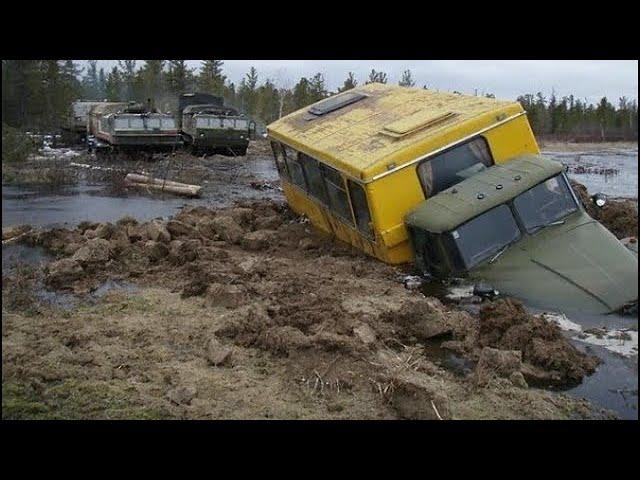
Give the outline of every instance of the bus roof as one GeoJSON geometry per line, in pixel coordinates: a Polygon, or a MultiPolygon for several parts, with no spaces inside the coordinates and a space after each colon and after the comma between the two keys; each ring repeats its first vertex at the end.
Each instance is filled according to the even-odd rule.
{"type": "Polygon", "coordinates": [[[563,171],[562,164],[539,155],[523,155],[503,164],[494,165],[451,187],[424,201],[405,218],[407,223],[433,233],[440,233],[449,231],[476,216],[506,202],[543,181],[563,171]]]}
{"type": "Polygon", "coordinates": [[[357,178],[368,180],[381,173],[409,162],[419,155],[423,155],[524,111],[519,103],[511,101],[502,101],[490,98],[440,92],[424,89],[373,83],[349,90],[294,112],[270,124],[267,129],[270,138],[281,141],[357,178]]]}

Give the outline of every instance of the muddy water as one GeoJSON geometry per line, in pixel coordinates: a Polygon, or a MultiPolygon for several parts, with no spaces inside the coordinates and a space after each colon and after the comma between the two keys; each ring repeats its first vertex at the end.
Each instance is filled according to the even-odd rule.
{"type": "Polygon", "coordinates": [[[272,182],[278,179],[273,161],[268,157],[258,157],[232,166],[220,165],[220,173],[224,175],[225,181],[211,181],[204,185],[202,198],[188,199],[166,194],[149,194],[131,191],[119,196],[110,195],[104,185],[91,185],[83,184],[71,187],[63,187],[55,189],[38,189],[28,186],[2,185],[2,227],[18,224],[29,224],[33,226],[73,226],[83,221],[102,222],[114,222],[127,214],[143,222],[154,218],[172,216],[181,208],[188,205],[201,205],[213,207],[227,206],[238,200],[265,198],[283,198],[278,190],[259,190],[252,187],[249,181],[243,182],[234,182],[232,177],[237,176],[245,179],[249,176],[255,182],[272,182]],[[230,175],[232,182],[228,181],[230,175]]]}
{"type": "MultiPolygon", "coordinates": [[[[594,374],[588,377],[578,386],[565,392],[571,395],[586,398],[592,402],[614,411],[623,419],[638,419],[638,317],[624,316],[616,314],[602,315],[588,315],[581,313],[568,313],[558,323],[576,347],[583,351],[596,355],[603,360],[594,374]],[[601,329],[605,334],[600,338],[584,332],[594,328],[601,329]],[[608,337],[621,332],[626,333],[630,338],[613,339],[608,337]]],[[[540,313],[540,310],[530,309],[535,313],[540,313]]]]}
{"type": "MultiPolygon", "coordinates": [[[[527,310],[534,314],[544,313],[553,321],[557,321],[564,333],[576,347],[582,351],[598,356],[602,361],[594,374],[588,377],[578,386],[563,392],[579,398],[585,398],[594,404],[614,411],[621,419],[638,419],[638,317],[614,314],[604,315],[587,315],[576,312],[561,313],[527,306],[527,310]],[[586,333],[595,328],[603,331],[602,338],[586,333]],[[623,333],[632,338],[610,338],[611,335],[623,333]]],[[[422,284],[421,291],[424,295],[437,297],[444,303],[466,310],[473,314],[477,314],[482,306],[480,298],[473,297],[473,285],[458,280],[455,286],[446,286],[436,280],[422,284]]]]}
{"type": "Polygon", "coordinates": [[[591,193],[601,192],[613,197],[638,198],[638,149],[611,149],[597,152],[593,151],[587,152],[565,152],[543,151],[544,155],[562,163],[568,167],[568,173],[569,177],[585,185],[591,193]]]}

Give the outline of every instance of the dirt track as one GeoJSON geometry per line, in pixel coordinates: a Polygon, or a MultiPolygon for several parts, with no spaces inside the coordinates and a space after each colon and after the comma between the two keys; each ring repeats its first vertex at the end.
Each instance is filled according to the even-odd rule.
{"type": "Polygon", "coordinates": [[[126,218],[115,224],[81,224],[79,228],[35,231],[24,236],[25,243],[42,247],[58,257],[41,269],[19,269],[3,280],[3,418],[595,418],[607,414],[594,411],[587,403],[532,387],[575,383],[595,368],[597,360],[577,351],[551,322],[527,314],[517,302],[503,300],[486,305],[478,317],[449,307],[402,286],[402,271],[366,257],[348,247],[318,233],[281,203],[261,200],[223,209],[188,208],[168,222],[139,223],[126,218]],[[73,310],[56,309],[35,299],[33,292],[40,280],[53,290],[70,289],[82,300],[73,310]],[[138,285],[135,291],[115,289],[93,302],[89,294],[108,280],[138,285]]]}

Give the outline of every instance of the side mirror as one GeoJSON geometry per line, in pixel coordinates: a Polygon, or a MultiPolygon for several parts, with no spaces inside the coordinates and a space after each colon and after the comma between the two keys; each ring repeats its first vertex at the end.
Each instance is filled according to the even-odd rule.
{"type": "Polygon", "coordinates": [[[598,208],[602,208],[607,202],[607,197],[605,194],[601,193],[595,193],[591,198],[593,202],[598,208]]]}

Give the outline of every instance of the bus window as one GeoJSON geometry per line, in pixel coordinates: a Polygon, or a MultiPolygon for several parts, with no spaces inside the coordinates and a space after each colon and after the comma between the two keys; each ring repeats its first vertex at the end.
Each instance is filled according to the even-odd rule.
{"type": "Polygon", "coordinates": [[[424,190],[426,199],[450,187],[490,166],[494,163],[486,140],[482,136],[474,139],[425,160],[418,167],[418,174],[424,190]]]}
{"type": "Polygon", "coordinates": [[[353,220],[351,214],[347,193],[345,189],[343,179],[338,171],[326,165],[322,164],[321,167],[323,174],[330,207],[336,214],[353,225],[353,220]]]}
{"type": "Polygon", "coordinates": [[[299,153],[299,159],[305,175],[309,189],[309,193],[325,204],[327,203],[327,198],[323,178],[320,169],[320,165],[318,161],[302,153],[299,153]]]}
{"type": "Polygon", "coordinates": [[[275,158],[276,166],[280,175],[284,178],[288,180],[289,176],[287,171],[285,162],[284,153],[282,145],[278,142],[273,142],[272,140],[271,145],[275,158]]]}
{"type": "Polygon", "coordinates": [[[285,155],[285,160],[287,167],[292,183],[306,190],[307,190],[306,184],[302,168],[300,164],[297,159],[297,152],[291,148],[283,144],[285,155]]]}
{"type": "Polygon", "coordinates": [[[357,227],[361,233],[370,238],[374,237],[371,222],[371,218],[367,201],[366,193],[363,187],[359,184],[348,179],[348,187],[357,227]]]}

